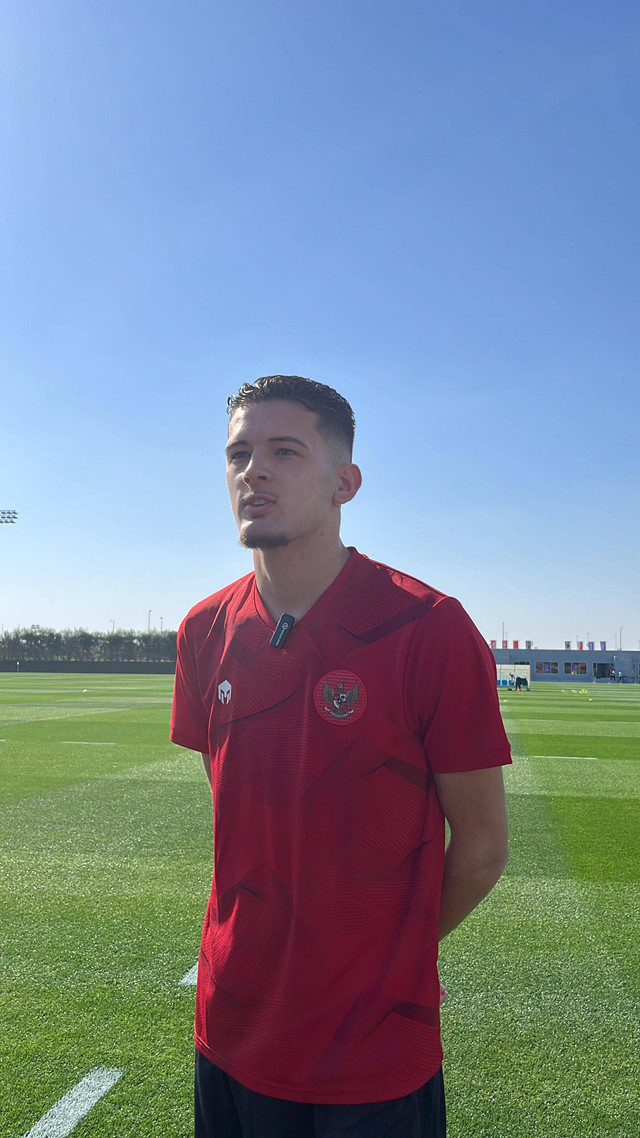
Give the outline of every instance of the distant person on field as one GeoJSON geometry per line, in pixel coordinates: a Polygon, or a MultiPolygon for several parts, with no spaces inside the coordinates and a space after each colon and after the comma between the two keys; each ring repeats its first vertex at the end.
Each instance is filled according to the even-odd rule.
{"type": "MultiPolygon", "coordinates": [[[[499,709],[494,657],[459,601],[342,543],[340,536],[341,511],[361,487],[362,473],[352,460],[354,417],[348,402],[330,387],[299,377],[270,376],[245,385],[228,401],[227,486],[242,546],[253,551],[254,571],[196,604],[180,624],[171,732],[173,742],[201,752],[213,799],[214,877],[202,935],[196,998],[195,1135],[199,1138],[390,1138],[444,1138],[445,1118],[437,961],[438,942],[460,923],[497,883],[507,860],[507,820],[501,767],[512,760],[499,709]],[[473,678],[460,696],[460,671],[473,678]],[[445,816],[452,832],[445,856],[445,816]]],[[[399,493],[413,494],[402,458],[391,471],[399,493]]]]}

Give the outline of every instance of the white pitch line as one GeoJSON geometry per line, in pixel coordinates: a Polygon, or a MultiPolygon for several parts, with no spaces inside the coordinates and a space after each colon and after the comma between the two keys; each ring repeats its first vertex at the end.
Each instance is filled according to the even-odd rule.
{"type": "Polygon", "coordinates": [[[94,745],[115,746],[116,744],[112,742],[104,742],[82,741],[60,741],[66,745],[94,745]]]}
{"type": "Polygon", "coordinates": [[[195,986],[197,982],[198,964],[196,963],[179,982],[181,985],[190,986],[195,986]]]}
{"type": "Polygon", "coordinates": [[[556,755],[529,755],[528,758],[564,759],[590,761],[600,761],[597,757],[578,756],[556,755]]]}
{"type": "Polygon", "coordinates": [[[77,1124],[120,1078],[123,1072],[116,1069],[94,1068],[84,1078],[55,1104],[32,1128],[23,1138],[66,1138],[77,1124]]]}

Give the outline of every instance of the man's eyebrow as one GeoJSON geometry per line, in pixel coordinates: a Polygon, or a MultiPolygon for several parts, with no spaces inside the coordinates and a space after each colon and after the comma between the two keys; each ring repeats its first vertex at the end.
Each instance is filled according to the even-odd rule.
{"type": "Polygon", "coordinates": [[[232,449],[237,446],[242,445],[248,445],[246,440],[240,439],[229,442],[225,448],[225,453],[228,453],[232,449]]]}
{"type": "Polygon", "coordinates": [[[310,448],[303,441],[291,436],[283,436],[281,437],[275,437],[268,440],[270,442],[292,442],[308,450],[310,448]]]}
{"type": "MultiPolygon", "coordinates": [[[[299,439],[291,436],[271,437],[267,442],[292,442],[308,450],[310,449],[306,443],[299,439]]],[[[225,449],[226,454],[234,448],[241,445],[248,446],[247,440],[239,439],[229,443],[225,449]]]]}

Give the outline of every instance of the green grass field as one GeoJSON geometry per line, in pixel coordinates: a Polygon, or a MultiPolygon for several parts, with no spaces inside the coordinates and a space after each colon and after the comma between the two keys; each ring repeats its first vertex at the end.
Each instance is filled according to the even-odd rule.
{"type": "MultiPolygon", "coordinates": [[[[200,757],[167,741],[172,676],[0,674],[0,977],[0,1136],[18,1138],[94,1067],[118,1068],[123,1076],[74,1129],[74,1138],[188,1138],[192,1134],[193,988],[178,983],[195,962],[211,873],[211,804],[200,757]]],[[[637,1138],[640,1133],[638,1090],[639,1016],[640,687],[590,685],[582,695],[580,685],[540,684],[524,695],[501,691],[501,706],[514,753],[514,766],[506,770],[512,854],[504,876],[492,894],[442,945],[440,970],[450,996],[442,1014],[450,1138],[637,1138]]]]}

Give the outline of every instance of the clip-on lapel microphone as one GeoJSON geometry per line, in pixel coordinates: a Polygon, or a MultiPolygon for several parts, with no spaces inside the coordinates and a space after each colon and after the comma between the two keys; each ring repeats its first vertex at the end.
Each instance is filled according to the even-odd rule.
{"type": "Polygon", "coordinates": [[[270,641],[270,645],[275,648],[279,648],[283,647],[287,637],[295,622],[295,618],[289,614],[283,613],[279,620],[270,641]]]}

